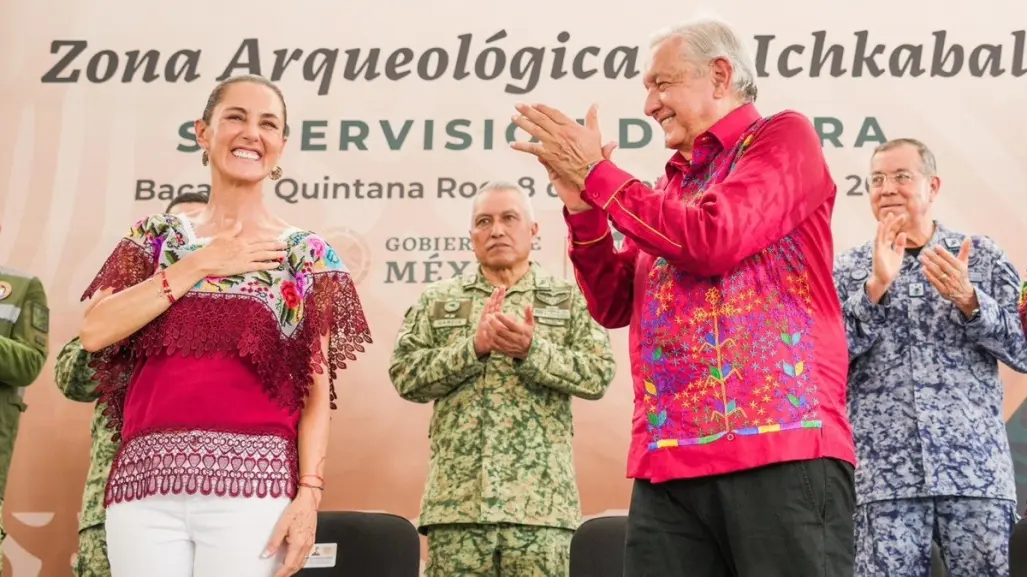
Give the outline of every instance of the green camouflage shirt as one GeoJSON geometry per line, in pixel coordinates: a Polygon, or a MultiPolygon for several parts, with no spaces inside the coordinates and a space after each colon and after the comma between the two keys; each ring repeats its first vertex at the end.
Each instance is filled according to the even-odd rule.
{"type": "Polygon", "coordinates": [[[23,400],[24,388],[33,383],[41,372],[48,356],[49,340],[49,313],[47,297],[41,282],[38,278],[9,269],[0,267],[0,542],[5,536],[2,520],[3,498],[18,433],[21,415],[27,408],[23,400]]]}
{"type": "MultiPolygon", "coordinates": [[[[112,438],[113,430],[106,427],[106,418],[103,414],[103,404],[97,403],[94,409],[91,427],[90,467],[88,472],[83,495],[81,516],[79,526],[79,530],[105,524],[104,494],[109,473],[118,445],[112,438]]],[[[96,402],[99,396],[96,389],[99,382],[92,380],[93,370],[87,366],[91,356],[84,350],[77,337],[64,345],[57,358],[55,372],[55,381],[65,397],[73,401],[84,402],[96,402]]]]}
{"type": "Polygon", "coordinates": [[[580,522],[580,506],[572,449],[573,426],[571,397],[595,400],[602,398],[614,376],[616,367],[607,332],[592,319],[575,284],[546,274],[534,263],[528,273],[506,292],[503,312],[523,321],[525,306],[533,304],[535,320],[532,346],[526,359],[520,362],[498,352],[480,360],[474,352],[473,339],[481,312],[494,289],[479,272],[430,284],[415,306],[407,310],[390,363],[390,378],[402,398],[419,403],[435,402],[429,430],[431,449],[429,472],[419,520],[422,532],[429,525],[455,523],[514,523],[575,529],[580,522]]]}

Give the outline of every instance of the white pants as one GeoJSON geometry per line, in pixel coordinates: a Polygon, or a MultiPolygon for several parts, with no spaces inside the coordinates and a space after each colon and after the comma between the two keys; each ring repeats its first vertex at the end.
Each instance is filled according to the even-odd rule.
{"type": "Polygon", "coordinates": [[[273,558],[263,559],[262,554],[281,515],[290,502],[287,498],[237,498],[195,495],[158,495],[130,502],[112,504],[106,511],[106,528],[109,560],[113,577],[271,577],[282,566],[285,546],[273,558]]]}

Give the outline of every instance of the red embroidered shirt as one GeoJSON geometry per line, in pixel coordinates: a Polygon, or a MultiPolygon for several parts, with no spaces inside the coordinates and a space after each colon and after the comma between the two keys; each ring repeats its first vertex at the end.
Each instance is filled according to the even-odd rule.
{"type": "Polygon", "coordinates": [[[840,305],[832,278],[833,242],[830,226],[836,190],[813,127],[806,118],[790,110],[764,119],[750,103],[732,112],[695,140],[691,163],[675,153],[653,191],[607,160],[589,174],[582,197],[594,209],[573,215],[565,212],[571,239],[570,259],[595,320],[609,328],[628,326],[635,405],[627,476],[655,482],[733,472],[785,461],[831,456],[855,464],[852,434],[846,413],[847,348],[840,305]],[[615,247],[607,219],[625,236],[622,248],[615,247]]]}
{"type": "MultiPolygon", "coordinates": [[[[298,471],[297,431],[300,413],[314,373],[328,370],[333,410],[337,372],[372,340],[351,278],[331,246],[314,234],[294,229],[285,233],[288,257],[281,268],[231,277],[207,277],[161,315],[127,339],[94,354],[93,365],[109,423],[122,442],[110,471],[104,505],[162,494],[294,497],[298,471]],[[321,342],[326,334],[329,340],[327,360],[321,352],[321,342]]],[[[208,243],[210,239],[198,238],[188,220],[172,215],[157,215],[138,221],[123,238],[85,293],[83,300],[106,288],[118,292],[143,281],[208,243]]]]}

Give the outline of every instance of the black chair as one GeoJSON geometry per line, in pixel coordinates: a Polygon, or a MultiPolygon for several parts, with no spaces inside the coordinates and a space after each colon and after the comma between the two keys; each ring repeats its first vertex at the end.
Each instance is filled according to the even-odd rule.
{"type": "Polygon", "coordinates": [[[337,548],[334,566],[317,567],[318,559],[314,558],[308,562],[309,566],[296,574],[300,577],[420,577],[420,536],[415,527],[407,520],[399,516],[385,513],[338,511],[323,511],[318,513],[318,523],[315,542],[323,546],[334,544],[337,548]]]}
{"type": "Polygon", "coordinates": [[[623,577],[624,550],[627,516],[609,516],[590,519],[580,525],[573,536],[570,547],[570,577],[623,577]]]}
{"type": "Polygon", "coordinates": [[[1027,577],[1027,517],[1023,517],[1014,527],[1010,540],[1009,552],[1010,554],[1010,577],[1027,577]]]}

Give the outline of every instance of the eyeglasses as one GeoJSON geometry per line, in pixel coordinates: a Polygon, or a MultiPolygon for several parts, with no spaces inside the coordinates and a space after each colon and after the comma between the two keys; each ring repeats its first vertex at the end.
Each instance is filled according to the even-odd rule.
{"type": "Polygon", "coordinates": [[[880,174],[880,173],[871,175],[867,181],[871,189],[872,188],[882,188],[887,181],[889,181],[897,186],[903,186],[910,183],[914,179],[914,175],[908,172],[903,171],[890,175],[880,174]]]}

